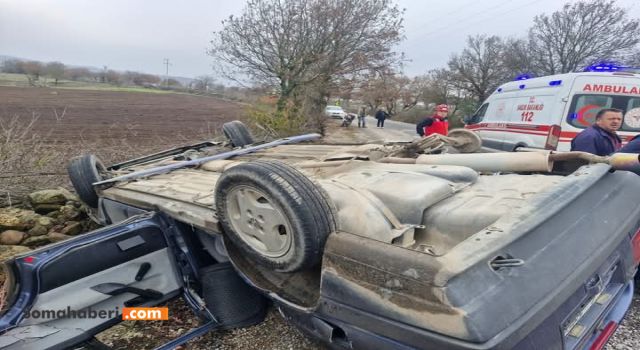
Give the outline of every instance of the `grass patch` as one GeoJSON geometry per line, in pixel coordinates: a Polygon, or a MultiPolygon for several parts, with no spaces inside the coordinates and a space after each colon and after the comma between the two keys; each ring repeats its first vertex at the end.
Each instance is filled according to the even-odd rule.
{"type": "Polygon", "coordinates": [[[140,87],[121,87],[109,85],[104,86],[102,85],[72,86],[63,85],[62,86],[52,87],[51,88],[65,89],[74,90],[87,90],[104,91],[127,92],[141,93],[164,94],[188,94],[186,93],[177,91],[167,90],[152,89],[140,87]]]}
{"type": "Polygon", "coordinates": [[[0,73],[0,82],[27,82],[27,78],[26,75],[22,74],[4,73],[0,73]]]}
{"type": "MultiPolygon", "coordinates": [[[[187,93],[179,91],[157,89],[132,86],[117,86],[105,83],[81,81],[59,80],[57,85],[54,85],[53,80],[42,77],[37,83],[40,87],[44,87],[60,89],[90,90],[99,91],[131,92],[138,93],[168,94],[172,93],[177,94],[187,94],[187,93]]],[[[29,83],[26,74],[0,73],[0,86],[17,87],[32,87],[29,83]]]]}

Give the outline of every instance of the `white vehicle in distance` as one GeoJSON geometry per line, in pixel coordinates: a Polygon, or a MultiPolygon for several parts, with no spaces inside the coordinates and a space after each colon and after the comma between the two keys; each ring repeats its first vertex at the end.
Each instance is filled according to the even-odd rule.
{"type": "Polygon", "coordinates": [[[330,117],[338,119],[345,119],[343,118],[347,116],[347,113],[339,106],[327,106],[325,109],[325,116],[330,117]]]}

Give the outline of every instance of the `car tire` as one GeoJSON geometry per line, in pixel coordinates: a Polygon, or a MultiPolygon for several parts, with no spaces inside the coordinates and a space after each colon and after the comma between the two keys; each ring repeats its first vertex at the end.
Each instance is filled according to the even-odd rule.
{"type": "Polygon", "coordinates": [[[327,193],[303,174],[289,165],[274,161],[255,161],[237,165],[224,172],[217,182],[215,194],[215,203],[219,221],[225,233],[234,245],[254,261],[271,270],[279,272],[294,272],[314,267],[321,261],[323,248],[329,234],[336,230],[335,212],[327,193]]]}
{"type": "Polygon", "coordinates": [[[268,304],[267,298],[249,285],[241,278],[235,270],[232,264],[228,262],[222,262],[203,268],[199,272],[202,289],[202,295],[209,309],[216,319],[220,330],[224,330],[247,327],[257,324],[263,321],[266,315],[268,304]]]}
{"type": "Polygon", "coordinates": [[[460,153],[474,153],[480,151],[482,145],[482,141],[480,137],[474,132],[469,130],[458,128],[460,129],[454,129],[448,132],[447,136],[453,138],[457,138],[466,141],[463,146],[455,147],[460,153]]]}
{"type": "Polygon", "coordinates": [[[225,123],[222,128],[224,134],[231,143],[233,147],[243,147],[247,145],[253,144],[255,142],[250,132],[244,123],[236,120],[231,122],[225,123]]]}
{"type": "Polygon", "coordinates": [[[105,167],[99,159],[93,155],[89,154],[86,154],[79,157],[73,158],[67,168],[68,175],[79,198],[87,205],[92,208],[98,208],[99,197],[92,184],[103,179],[101,172],[105,171],[105,167]]]}

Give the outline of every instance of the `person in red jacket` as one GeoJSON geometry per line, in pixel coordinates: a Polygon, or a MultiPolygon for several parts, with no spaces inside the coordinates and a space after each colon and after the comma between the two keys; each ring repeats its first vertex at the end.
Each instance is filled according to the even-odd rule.
{"type": "Polygon", "coordinates": [[[449,125],[447,116],[448,114],[448,106],[445,104],[441,104],[436,106],[434,115],[427,117],[416,125],[416,132],[421,136],[427,136],[433,134],[441,134],[446,136],[448,133],[448,129],[449,125]]]}

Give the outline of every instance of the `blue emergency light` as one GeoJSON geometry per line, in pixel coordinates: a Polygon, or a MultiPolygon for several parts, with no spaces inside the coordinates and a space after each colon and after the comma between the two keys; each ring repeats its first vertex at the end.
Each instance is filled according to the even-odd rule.
{"type": "Polygon", "coordinates": [[[558,86],[562,84],[562,80],[554,80],[549,82],[549,86],[558,86]]]}
{"type": "Polygon", "coordinates": [[[525,73],[526,74],[521,74],[517,76],[516,77],[514,80],[515,81],[531,79],[533,76],[531,74],[525,73]]]}
{"type": "Polygon", "coordinates": [[[584,69],[585,72],[600,72],[617,71],[624,68],[628,68],[611,63],[603,62],[597,64],[589,66],[584,69]]]}
{"type": "Polygon", "coordinates": [[[585,72],[621,72],[636,73],[640,73],[640,67],[636,67],[624,66],[609,62],[602,62],[597,64],[589,66],[584,69],[585,72]]]}

